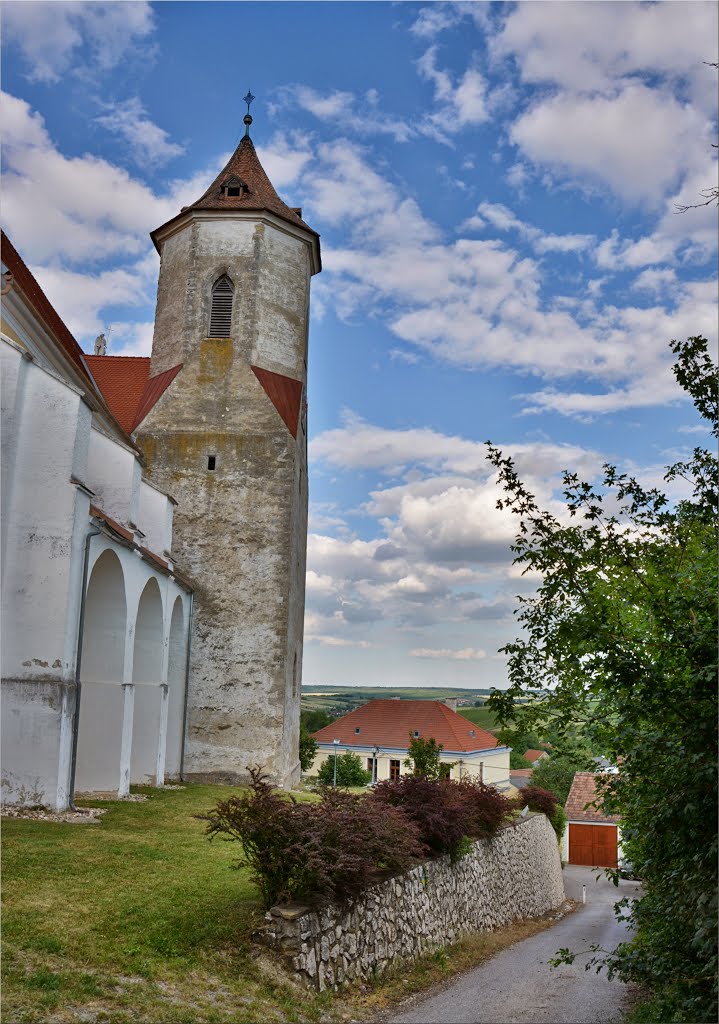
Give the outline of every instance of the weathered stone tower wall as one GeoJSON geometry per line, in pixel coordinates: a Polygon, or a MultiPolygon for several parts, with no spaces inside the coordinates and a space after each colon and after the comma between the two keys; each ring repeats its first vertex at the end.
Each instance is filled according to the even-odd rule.
{"type": "Polygon", "coordinates": [[[184,774],[199,780],[233,782],[246,778],[248,765],[263,764],[278,784],[291,785],[299,778],[298,746],[307,522],[307,475],[305,407],[310,280],[316,266],[311,233],[266,211],[190,209],[154,234],[161,256],[151,376],[181,363],[184,367],[138,429],[137,437],[146,459],[146,475],[176,498],[173,552],[196,586],[191,650],[184,774]],[[230,338],[209,338],[212,287],[223,274],[234,284],[230,338]]]}

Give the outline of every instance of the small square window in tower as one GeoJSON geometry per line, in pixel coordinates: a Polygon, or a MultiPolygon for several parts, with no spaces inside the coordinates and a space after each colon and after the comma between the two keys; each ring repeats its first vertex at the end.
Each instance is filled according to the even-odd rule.
{"type": "Polygon", "coordinates": [[[212,288],[209,337],[214,338],[231,338],[231,326],[234,285],[228,276],[224,275],[215,282],[212,288]]]}

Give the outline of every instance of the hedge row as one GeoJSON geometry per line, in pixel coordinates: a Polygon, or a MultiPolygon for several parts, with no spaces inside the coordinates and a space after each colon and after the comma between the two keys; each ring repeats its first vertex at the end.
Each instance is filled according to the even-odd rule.
{"type": "MultiPolygon", "coordinates": [[[[207,821],[207,835],[241,843],[244,863],[250,866],[266,908],[285,901],[304,900],[320,905],[352,898],[383,877],[404,871],[420,860],[449,853],[454,859],[464,854],[469,840],[489,837],[511,818],[518,805],[491,787],[466,779],[458,781],[407,776],[379,783],[368,795],[356,795],[324,786],[318,803],[300,802],[274,791],[260,767],[251,770],[250,791],[221,802],[202,819],[207,821]]],[[[547,813],[546,792],[541,790],[534,794],[533,804],[547,813]]]]}

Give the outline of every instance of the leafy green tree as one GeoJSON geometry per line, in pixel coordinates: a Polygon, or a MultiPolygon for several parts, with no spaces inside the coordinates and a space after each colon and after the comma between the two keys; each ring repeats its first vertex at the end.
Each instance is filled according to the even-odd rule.
{"type": "MultiPolygon", "coordinates": [[[[360,756],[350,751],[337,756],[337,785],[345,787],[354,786],[362,786],[368,784],[372,778],[371,773],[362,767],[360,756]]],[[[322,765],[318,773],[319,780],[325,784],[332,785],[334,780],[334,756],[330,756],[322,765]]]]}
{"type": "Polygon", "coordinates": [[[300,722],[301,726],[307,733],[311,734],[328,725],[333,721],[332,716],[326,711],[322,709],[316,709],[310,710],[302,709],[300,715],[300,722]]]}
{"type": "Polygon", "coordinates": [[[596,768],[588,755],[582,756],[569,754],[557,753],[546,759],[542,759],[533,770],[532,784],[549,791],[556,796],[561,805],[565,804],[576,772],[590,770],[596,768]]]}
{"type": "Polygon", "coordinates": [[[411,769],[414,776],[430,779],[435,779],[448,776],[452,765],[448,764],[441,764],[440,758],[443,745],[437,743],[433,736],[426,739],[419,737],[413,737],[410,732],[409,737],[410,741],[407,758],[403,762],[404,767],[411,769]]]}
{"type": "MultiPolygon", "coordinates": [[[[690,459],[667,469],[666,480],[682,479],[692,492],[672,506],[667,495],[605,465],[602,485],[596,487],[567,472],[564,476],[565,513],[560,517],[542,509],[515,472],[512,462],[490,444],[488,458],[497,470],[505,494],[497,504],[517,514],[520,526],[513,549],[518,564],[542,577],[536,595],[519,599],[522,636],[507,647],[510,687],[491,696],[489,702],[501,722],[519,719],[528,730],[550,716],[560,737],[580,721],[587,743],[622,768],[619,774],[601,777],[606,809],[622,815],[625,853],[643,882],[643,896],[629,907],[635,936],[612,951],[599,951],[597,960],[626,981],[640,982],[652,991],[652,1002],[642,1009],[644,1020],[694,1022],[716,1019],[716,870],[717,572],[716,568],[717,460],[713,453],[696,448],[690,459]],[[519,713],[514,701],[536,686],[541,690],[519,713]]],[[[675,375],[717,437],[717,370],[708,356],[706,338],[695,337],[671,345],[676,358],[675,375]]]]}
{"type": "Polygon", "coordinates": [[[532,768],[531,763],[527,760],[524,757],[518,750],[512,748],[510,752],[510,769],[518,770],[519,769],[528,769],[532,768]]]}
{"type": "Polygon", "coordinates": [[[309,771],[312,766],[316,754],[318,749],[318,744],[304,728],[301,728],[299,742],[299,758],[302,771],[305,772],[309,771]]]}

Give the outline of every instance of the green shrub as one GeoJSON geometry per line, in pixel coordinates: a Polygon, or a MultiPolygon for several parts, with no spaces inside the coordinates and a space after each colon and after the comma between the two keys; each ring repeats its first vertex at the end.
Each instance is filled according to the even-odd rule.
{"type": "MultiPolygon", "coordinates": [[[[360,757],[350,751],[337,756],[337,766],[336,781],[337,785],[346,787],[366,785],[373,780],[371,773],[363,768],[360,757]]],[[[318,773],[319,780],[326,785],[333,785],[335,769],[335,759],[332,755],[322,765],[318,773]]]]}

